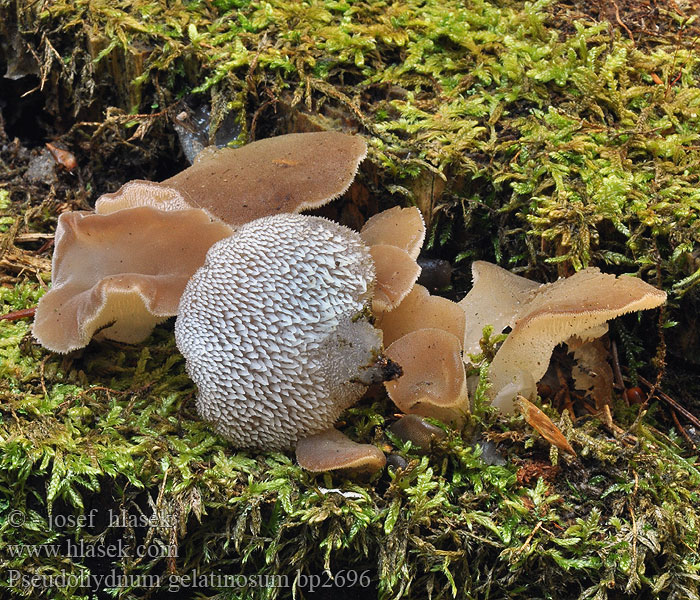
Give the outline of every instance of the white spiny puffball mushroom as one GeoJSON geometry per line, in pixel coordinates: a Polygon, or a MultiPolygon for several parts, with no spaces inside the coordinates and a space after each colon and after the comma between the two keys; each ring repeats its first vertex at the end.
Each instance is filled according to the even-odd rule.
{"type": "Polygon", "coordinates": [[[382,366],[376,366],[382,347],[382,333],[368,322],[374,283],[374,267],[369,250],[358,234],[345,227],[320,217],[286,214],[262,218],[241,227],[235,234],[211,246],[204,264],[190,280],[181,299],[175,330],[177,345],[187,360],[187,369],[198,388],[197,411],[221,434],[242,448],[283,449],[294,447],[298,440],[332,427],[340,413],[360,398],[369,383],[383,379],[382,366]]]}

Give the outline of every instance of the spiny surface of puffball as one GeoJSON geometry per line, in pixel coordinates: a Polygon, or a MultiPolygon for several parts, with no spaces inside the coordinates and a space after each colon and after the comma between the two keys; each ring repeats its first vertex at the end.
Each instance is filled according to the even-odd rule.
{"type": "Polygon", "coordinates": [[[241,227],[234,235],[218,242],[208,251],[206,262],[190,280],[181,299],[175,329],[177,345],[187,360],[187,369],[198,388],[197,408],[201,416],[212,424],[217,432],[241,447],[264,449],[284,449],[293,447],[299,439],[331,427],[341,412],[358,400],[372,379],[373,364],[381,351],[381,331],[373,327],[363,315],[369,314],[374,281],[374,267],[368,249],[356,232],[323,218],[300,215],[286,214],[262,218],[241,227]]]}

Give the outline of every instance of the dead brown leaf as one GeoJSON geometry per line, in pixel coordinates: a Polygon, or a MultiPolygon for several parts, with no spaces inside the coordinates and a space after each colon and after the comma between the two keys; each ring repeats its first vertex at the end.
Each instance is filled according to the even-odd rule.
{"type": "Polygon", "coordinates": [[[553,423],[549,417],[536,406],[524,397],[518,394],[515,404],[524,416],[526,421],[545,439],[561,451],[576,457],[576,453],[558,427],[553,423]]]}

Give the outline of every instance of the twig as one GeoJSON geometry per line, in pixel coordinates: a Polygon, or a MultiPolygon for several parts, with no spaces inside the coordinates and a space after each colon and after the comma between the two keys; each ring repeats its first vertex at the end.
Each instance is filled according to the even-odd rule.
{"type": "Polygon", "coordinates": [[[32,242],[51,239],[55,238],[53,233],[25,233],[23,234],[19,234],[15,236],[14,241],[16,243],[28,242],[32,242]]]}
{"type": "Polygon", "coordinates": [[[613,371],[615,380],[615,385],[616,389],[623,390],[625,387],[620,365],[618,352],[617,347],[615,340],[613,340],[611,344],[612,360],[613,371]]]}
{"type": "Polygon", "coordinates": [[[35,313],[35,307],[23,309],[0,315],[0,321],[3,320],[13,321],[25,318],[33,317],[35,313]]]}
{"type": "Polygon", "coordinates": [[[40,362],[40,382],[43,393],[45,398],[48,398],[48,392],[46,387],[45,374],[45,369],[46,363],[51,356],[47,356],[40,362]]]}
{"type": "Polygon", "coordinates": [[[538,521],[536,525],[531,532],[524,543],[519,549],[517,553],[520,554],[528,547],[534,536],[537,532],[542,526],[542,522],[538,521]]]}
{"type": "Polygon", "coordinates": [[[695,425],[695,426],[700,428],[700,420],[672,398],[657,388],[640,375],[638,377],[641,382],[648,386],[651,391],[649,397],[653,394],[658,395],[658,397],[666,401],[675,409],[695,425]]]}
{"type": "Polygon", "coordinates": [[[631,31],[627,26],[621,19],[618,4],[613,0],[613,4],[615,8],[616,19],[619,25],[625,29],[634,45],[634,37],[631,31]]]}
{"type": "Polygon", "coordinates": [[[44,244],[37,250],[34,254],[38,256],[42,254],[52,246],[53,246],[54,242],[54,238],[53,237],[51,238],[46,240],[44,244]]]}
{"type": "Polygon", "coordinates": [[[691,447],[695,451],[697,451],[697,447],[688,434],[685,429],[680,423],[675,410],[671,408],[671,414],[675,424],[678,430],[682,436],[691,447]]]}
{"type": "Polygon", "coordinates": [[[638,560],[637,551],[637,545],[638,533],[636,517],[635,517],[633,509],[630,503],[628,503],[628,509],[631,517],[632,523],[632,547],[631,551],[632,557],[632,571],[633,573],[637,571],[637,564],[638,560]]]}
{"type": "Polygon", "coordinates": [[[112,394],[122,395],[128,393],[127,391],[122,391],[103,386],[94,386],[81,391],[77,396],[84,396],[89,393],[96,391],[103,391],[107,392],[108,396],[112,394]]]}

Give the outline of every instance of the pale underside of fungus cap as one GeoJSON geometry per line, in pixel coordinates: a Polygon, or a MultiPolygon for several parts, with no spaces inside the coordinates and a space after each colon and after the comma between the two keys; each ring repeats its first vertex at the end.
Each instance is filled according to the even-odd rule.
{"type": "Polygon", "coordinates": [[[87,212],[71,212],[60,215],[56,232],[52,272],[52,287],[42,298],[37,307],[32,334],[43,346],[53,351],[64,353],[85,346],[97,330],[106,338],[134,344],[146,338],[156,323],[176,313],[180,297],[190,276],[202,264],[207,251],[213,243],[230,234],[230,227],[213,221],[201,210],[163,212],[147,206],[128,211],[120,211],[106,216],[87,212]]]}
{"type": "Polygon", "coordinates": [[[97,213],[106,213],[135,206],[150,205],[165,210],[176,210],[184,207],[201,208],[213,217],[235,227],[265,216],[284,213],[295,213],[319,207],[340,196],[349,188],[367,151],[366,143],[361,137],[330,131],[322,132],[289,134],[260,140],[237,148],[205,149],[190,167],[161,183],[134,181],[128,183],[115,193],[103,195],[96,204],[97,213]]]}
{"type": "Polygon", "coordinates": [[[482,300],[464,300],[460,304],[466,308],[480,306],[486,312],[475,315],[467,311],[467,328],[496,323],[495,334],[510,325],[512,330],[496,354],[489,369],[490,392],[494,405],[506,412],[513,412],[513,399],[519,394],[529,399],[536,397],[536,383],[545,373],[555,346],[575,336],[590,339],[605,334],[607,321],[629,312],[654,308],[666,302],[666,293],[634,277],[604,274],[595,268],[585,269],[568,278],[550,284],[534,286],[527,292],[528,284],[496,271],[503,270],[494,265],[487,267],[482,263],[477,266],[484,280],[467,294],[488,294],[493,304],[493,322],[489,316],[482,300]],[[488,271],[493,273],[488,278],[490,286],[485,285],[488,271]]]}
{"type": "Polygon", "coordinates": [[[255,220],[212,247],[202,268],[192,277],[181,299],[175,331],[177,344],[187,361],[187,369],[198,388],[197,407],[202,417],[211,423],[219,433],[241,448],[281,449],[294,447],[298,440],[330,428],[343,410],[360,398],[369,383],[376,379],[375,366],[382,347],[381,333],[368,322],[375,270],[368,249],[357,233],[323,218],[298,215],[282,215],[255,220]]]}

